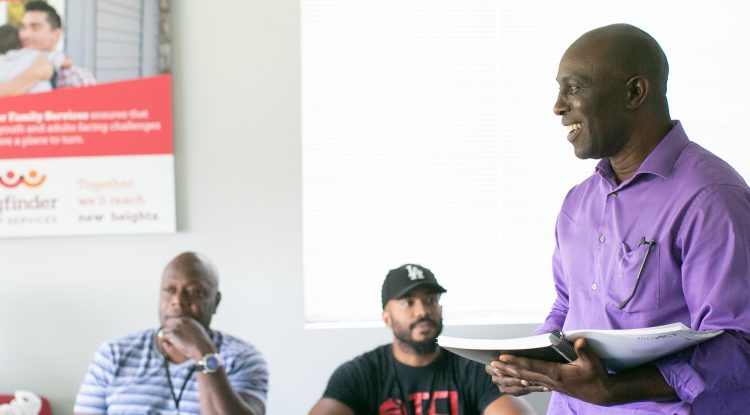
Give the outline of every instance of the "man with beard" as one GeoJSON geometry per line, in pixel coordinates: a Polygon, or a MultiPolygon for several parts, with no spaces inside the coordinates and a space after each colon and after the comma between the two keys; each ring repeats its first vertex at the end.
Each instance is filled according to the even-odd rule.
{"type": "Polygon", "coordinates": [[[440,295],[446,291],[437,281],[430,270],[419,265],[407,264],[388,272],[382,287],[383,321],[393,332],[393,341],[364,354],[342,365],[334,372],[322,397],[312,409],[309,415],[410,415],[463,414],[508,415],[531,414],[532,410],[523,400],[507,395],[502,395],[487,377],[482,365],[462,358],[438,348],[436,340],[442,329],[442,311],[439,301],[440,295]]]}

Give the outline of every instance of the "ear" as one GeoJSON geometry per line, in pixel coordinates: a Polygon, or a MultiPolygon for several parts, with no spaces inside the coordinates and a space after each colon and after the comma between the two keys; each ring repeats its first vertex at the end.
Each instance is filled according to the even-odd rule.
{"type": "Polygon", "coordinates": [[[53,35],[55,39],[55,46],[57,46],[62,35],[62,30],[61,28],[57,28],[52,30],[53,35]]]}
{"type": "Polygon", "coordinates": [[[392,327],[392,318],[390,312],[386,310],[384,310],[382,314],[382,318],[384,322],[388,327],[392,327]]]}
{"type": "Polygon", "coordinates": [[[221,300],[221,293],[218,291],[217,290],[216,297],[214,307],[213,314],[215,314],[218,308],[218,306],[221,300]]]}
{"type": "Polygon", "coordinates": [[[641,106],[645,100],[648,94],[650,88],[650,84],[647,78],[641,75],[635,75],[626,82],[627,92],[627,97],[626,108],[631,109],[635,109],[641,106]]]}

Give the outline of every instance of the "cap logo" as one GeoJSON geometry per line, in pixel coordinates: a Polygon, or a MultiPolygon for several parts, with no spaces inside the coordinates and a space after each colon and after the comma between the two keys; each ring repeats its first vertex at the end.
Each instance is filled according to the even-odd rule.
{"type": "Polygon", "coordinates": [[[405,267],[408,272],[408,278],[413,281],[416,280],[421,280],[425,278],[422,270],[419,268],[413,265],[406,265],[405,267]]]}

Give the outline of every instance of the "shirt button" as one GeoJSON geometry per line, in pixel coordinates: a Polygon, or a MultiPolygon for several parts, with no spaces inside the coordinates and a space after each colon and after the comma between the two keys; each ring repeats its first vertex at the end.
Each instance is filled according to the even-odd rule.
{"type": "Polygon", "coordinates": [[[591,285],[591,289],[593,290],[596,290],[598,287],[596,283],[594,283],[591,285]]]}
{"type": "Polygon", "coordinates": [[[613,199],[617,197],[617,192],[613,192],[610,194],[610,198],[614,198],[613,199]]]}
{"type": "Polygon", "coordinates": [[[603,235],[602,234],[599,238],[599,241],[602,243],[606,242],[606,237],[603,235]]]}

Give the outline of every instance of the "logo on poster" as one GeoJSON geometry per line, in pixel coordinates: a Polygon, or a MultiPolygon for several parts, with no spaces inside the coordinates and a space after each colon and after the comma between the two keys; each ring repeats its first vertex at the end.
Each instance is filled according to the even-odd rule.
{"type": "Polygon", "coordinates": [[[35,170],[31,170],[26,174],[17,175],[15,171],[9,170],[0,176],[0,185],[6,188],[14,188],[19,186],[22,184],[28,187],[38,187],[43,184],[47,177],[46,175],[41,175],[35,170]]]}
{"type": "MultiPolygon", "coordinates": [[[[50,198],[35,192],[27,197],[20,196],[25,192],[20,191],[16,194],[6,194],[0,197],[0,234],[3,228],[13,226],[46,225],[57,223],[56,213],[58,204],[58,199],[54,197],[50,198]]],[[[4,189],[38,188],[46,181],[47,176],[32,169],[22,174],[12,170],[7,170],[0,174],[0,190],[4,189]]]]}
{"type": "Polygon", "coordinates": [[[4,226],[44,225],[53,224],[57,222],[56,212],[58,203],[58,198],[53,198],[43,197],[37,194],[32,197],[20,198],[13,195],[6,195],[0,199],[0,232],[4,226]]]}

